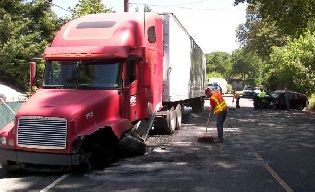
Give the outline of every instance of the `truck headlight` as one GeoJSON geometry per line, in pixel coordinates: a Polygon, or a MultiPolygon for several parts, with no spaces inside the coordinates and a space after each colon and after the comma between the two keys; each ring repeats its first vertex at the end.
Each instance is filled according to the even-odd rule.
{"type": "Polygon", "coordinates": [[[0,145],[6,145],[6,137],[2,136],[0,136],[0,145]]]}
{"type": "Polygon", "coordinates": [[[8,141],[7,139],[7,145],[11,147],[14,147],[15,144],[13,139],[9,139],[8,141]]]}

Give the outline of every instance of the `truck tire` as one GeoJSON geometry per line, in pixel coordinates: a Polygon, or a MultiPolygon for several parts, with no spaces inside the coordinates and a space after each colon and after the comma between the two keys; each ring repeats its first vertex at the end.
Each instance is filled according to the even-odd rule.
{"type": "Polygon", "coordinates": [[[182,118],[182,106],[179,104],[178,104],[175,110],[176,116],[176,125],[175,129],[178,130],[181,128],[182,118]]]}
{"type": "Polygon", "coordinates": [[[97,169],[102,168],[107,164],[112,162],[116,160],[118,156],[119,142],[118,138],[113,133],[111,128],[101,128],[95,132],[89,135],[86,135],[83,140],[80,147],[79,151],[80,155],[83,165],[87,166],[90,169],[97,169]]]}
{"type": "Polygon", "coordinates": [[[195,113],[202,113],[204,109],[204,99],[201,97],[197,98],[196,98],[192,100],[192,112],[195,113]]]}
{"type": "Polygon", "coordinates": [[[153,135],[169,135],[173,133],[175,131],[176,127],[176,112],[173,107],[170,110],[164,111],[160,114],[158,115],[156,115],[154,122],[153,127],[150,131],[150,134],[153,135]]]}
{"type": "Polygon", "coordinates": [[[176,117],[177,113],[176,115],[176,112],[173,107],[172,107],[169,112],[168,125],[168,127],[169,131],[168,129],[169,134],[171,134],[175,131],[177,122],[176,117]]]}
{"type": "Polygon", "coordinates": [[[303,104],[299,104],[298,106],[298,110],[303,110],[305,107],[305,105],[303,104]]]}
{"type": "Polygon", "coordinates": [[[139,137],[135,137],[129,134],[125,133],[122,138],[119,142],[120,150],[120,155],[123,156],[134,156],[141,155],[145,154],[146,150],[146,145],[144,141],[139,137]]]}

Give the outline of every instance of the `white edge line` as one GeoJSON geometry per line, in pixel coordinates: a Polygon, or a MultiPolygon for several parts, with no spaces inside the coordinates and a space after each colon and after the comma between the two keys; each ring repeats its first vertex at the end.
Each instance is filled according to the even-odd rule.
{"type": "Polygon", "coordinates": [[[68,174],[66,174],[62,176],[57,179],[49,185],[43,189],[39,191],[42,192],[46,192],[57,184],[63,180],[70,175],[68,174]]]}

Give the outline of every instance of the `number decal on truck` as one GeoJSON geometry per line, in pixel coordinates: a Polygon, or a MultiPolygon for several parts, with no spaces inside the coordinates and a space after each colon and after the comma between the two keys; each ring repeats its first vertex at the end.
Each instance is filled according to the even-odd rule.
{"type": "Polygon", "coordinates": [[[130,99],[130,106],[135,106],[136,104],[136,96],[131,96],[130,99]]]}
{"type": "Polygon", "coordinates": [[[90,113],[86,113],[85,116],[85,117],[87,120],[93,118],[94,114],[93,112],[88,112],[90,113]]]}

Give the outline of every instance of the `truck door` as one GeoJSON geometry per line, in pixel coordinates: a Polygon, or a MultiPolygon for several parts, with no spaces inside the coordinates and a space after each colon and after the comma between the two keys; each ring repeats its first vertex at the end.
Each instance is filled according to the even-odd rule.
{"type": "Polygon", "coordinates": [[[125,68],[124,90],[127,90],[123,93],[125,94],[126,102],[127,102],[125,106],[129,112],[128,117],[130,121],[134,121],[139,119],[140,117],[140,111],[142,93],[144,92],[142,87],[140,86],[139,75],[139,66],[137,62],[133,61],[128,61],[125,67],[125,68]]]}

